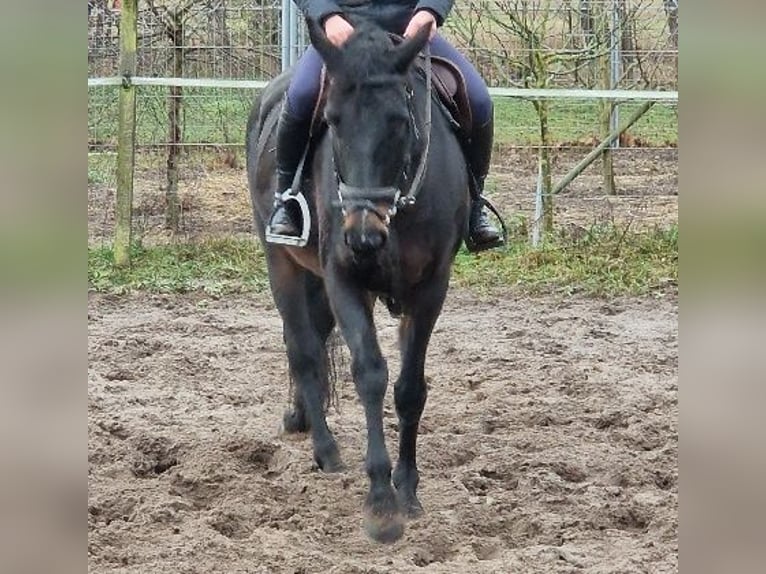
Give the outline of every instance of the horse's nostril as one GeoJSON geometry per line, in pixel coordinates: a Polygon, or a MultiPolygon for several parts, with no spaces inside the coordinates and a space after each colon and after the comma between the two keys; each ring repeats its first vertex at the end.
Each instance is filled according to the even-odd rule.
{"type": "Polygon", "coordinates": [[[377,232],[373,233],[363,233],[359,234],[351,232],[347,232],[345,235],[346,244],[355,252],[360,253],[368,253],[379,249],[385,244],[386,238],[384,233],[377,232]]]}
{"type": "Polygon", "coordinates": [[[383,232],[375,232],[367,235],[369,244],[372,249],[380,249],[386,244],[387,234],[383,232]]]}

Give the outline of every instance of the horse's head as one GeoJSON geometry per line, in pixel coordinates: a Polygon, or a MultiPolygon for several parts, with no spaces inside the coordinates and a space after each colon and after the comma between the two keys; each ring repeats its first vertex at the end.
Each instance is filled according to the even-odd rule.
{"type": "Polygon", "coordinates": [[[429,39],[429,27],[424,27],[415,36],[396,45],[388,34],[372,24],[362,23],[355,28],[355,32],[340,49],[330,43],[319,25],[309,20],[309,31],[312,43],[324,60],[329,78],[325,116],[332,135],[334,163],[339,182],[339,197],[344,218],[343,230],[346,243],[355,253],[370,253],[382,247],[388,238],[390,219],[396,211],[395,207],[407,175],[417,143],[417,131],[413,114],[412,91],[408,79],[409,68],[429,39]]]}

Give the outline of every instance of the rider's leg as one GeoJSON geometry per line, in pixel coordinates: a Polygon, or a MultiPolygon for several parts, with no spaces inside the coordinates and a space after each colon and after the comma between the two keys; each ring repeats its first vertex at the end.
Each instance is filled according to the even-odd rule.
{"type": "Polygon", "coordinates": [[[292,186],[298,165],[308,142],[313,112],[320,89],[322,59],[313,47],[309,47],[297,63],[281,112],[277,129],[276,159],[277,173],[277,184],[275,204],[269,223],[271,233],[275,235],[300,236],[301,232],[300,214],[293,201],[286,204],[281,199],[281,195],[292,186]]]}
{"type": "Polygon", "coordinates": [[[502,235],[491,223],[484,208],[481,196],[483,192],[484,182],[489,170],[493,143],[493,104],[485,82],[470,61],[441,36],[437,34],[431,42],[431,54],[445,58],[456,64],[464,76],[472,113],[472,132],[466,150],[466,156],[477,184],[472,201],[469,223],[469,233],[472,243],[476,250],[486,249],[498,246],[503,243],[502,235]]]}

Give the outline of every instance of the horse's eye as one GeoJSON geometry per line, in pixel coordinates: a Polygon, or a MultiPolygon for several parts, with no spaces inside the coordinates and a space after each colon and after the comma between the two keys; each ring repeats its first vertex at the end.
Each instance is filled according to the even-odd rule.
{"type": "Polygon", "coordinates": [[[329,110],[325,112],[325,119],[329,125],[333,126],[337,126],[340,122],[340,115],[337,111],[329,110]]]}

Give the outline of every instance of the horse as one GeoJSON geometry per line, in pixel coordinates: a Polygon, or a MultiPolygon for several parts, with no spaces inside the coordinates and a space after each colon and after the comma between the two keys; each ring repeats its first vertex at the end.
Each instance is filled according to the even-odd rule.
{"type": "Polygon", "coordinates": [[[308,217],[313,222],[305,247],[266,243],[265,233],[275,188],[275,124],[290,71],[274,79],[254,102],[247,128],[247,169],[255,229],[264,247],[272,295],[281,318],[290,375],[294,383],[292,405],[284,414],[284,432],[311,432],[315,464],[324,472],[338,472],[344,468],[336,440],[327,425],[325,413],[328,403],[328,342],[337,324],[350,353],[353,380],[365,414],[367,430],[365,469],[370,481],[363,509],[365,531],[375,542],[392,543],[402,536],[407,518],[417,517],[424,510],[417,496],[419,474],[416,462],[417,432],[426,401],[425,361],[429,340],[447,294],[452,264],[467,230],[470,176],[460,143],[447,113],[438,106],[423,68],[430,27],[424,27],[410,38],[395,42],[389,34],[371,23],[360,23],[342,48],[332,45],[319,25],[308,20],[309,37],[323,59],[327,78],[323,129],[313,134],[301,181],[307,197],[308,217]],[[390,375],[377,338],[372,310],[379,299],[399,321],[400,373],[393,387],[399,434],[398,460],[394,472],[384,439],[383,404],[390,375]]]}

